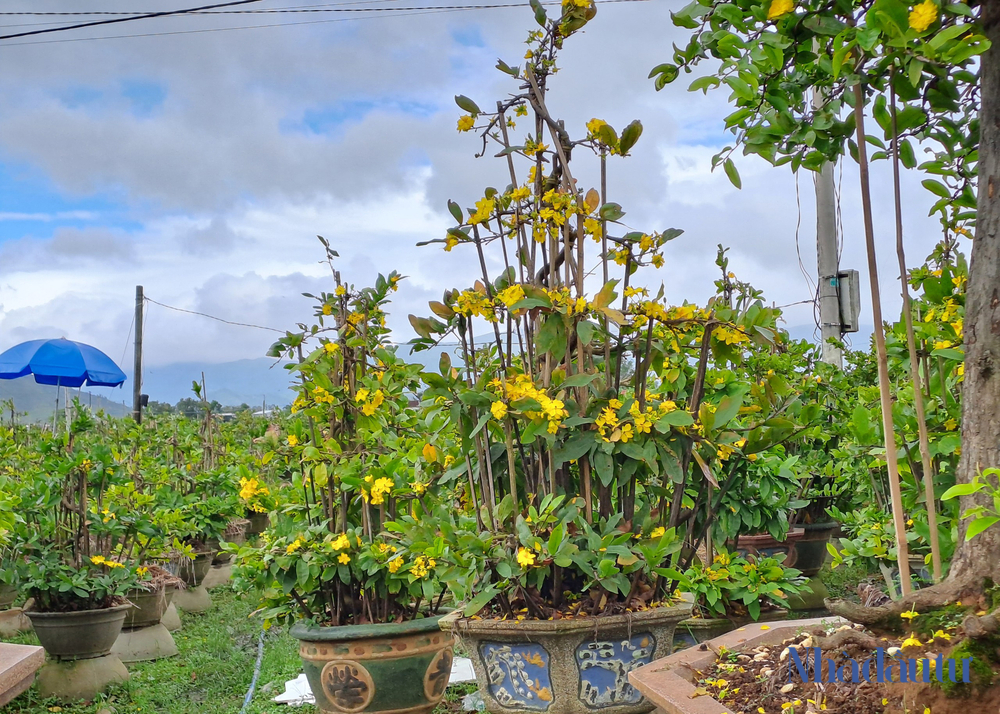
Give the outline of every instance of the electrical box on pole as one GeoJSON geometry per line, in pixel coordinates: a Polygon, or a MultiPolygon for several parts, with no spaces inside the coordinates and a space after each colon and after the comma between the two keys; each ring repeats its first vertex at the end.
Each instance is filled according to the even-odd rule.
{"type": "Polygon", "coordinates": [[[841,333],[859,332],[859,318],[861,310],[859,271],[851,269],[838,272],[837,277],[837,283],[840,313],[841,333]]]}

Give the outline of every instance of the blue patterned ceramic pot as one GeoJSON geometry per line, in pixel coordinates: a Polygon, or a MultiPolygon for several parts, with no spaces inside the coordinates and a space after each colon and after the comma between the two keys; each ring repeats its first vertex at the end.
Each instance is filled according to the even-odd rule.
{"type": "Polygon", "coordinates": [[[628,681],[629,671],[671,654],[675,626],[681,620],[691,616],[691,604],[685,603],[641,612],[604,617],[582,617],[578,619],[543,621],[472,620],[467,618],[444,618],[442,626],[460,637],[470,655],[487,710],[494,714],[644,714],[654,708],[628,681]]]}

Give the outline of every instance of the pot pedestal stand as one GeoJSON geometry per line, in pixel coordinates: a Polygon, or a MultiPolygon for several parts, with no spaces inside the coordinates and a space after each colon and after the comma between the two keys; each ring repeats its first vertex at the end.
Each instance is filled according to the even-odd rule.
{"type": "MultiPolygon", "coordinates": [[[[180,630],[182,626],[181,620],[177,608],[172,600],[166,611],[161,619],[161,624],[170,632],[172,632],[180,630]]],[[[176,592],[174,597],[176,598],[176,592]]]]}
{"type": "Polygon", "coordinates": [[[44,698],[56,697],[64,701],[90,700],[109,686],[126,682],[129,678],[129,673],[118,656],[114,653],[95,658],[63,661],[53,660],[44,665],[38,673],[37,682],[39,695],[44,698]]]}
{"type": "Polygon", "coordinates": [[[151,626],[129,630],[123,630],[116,641],[112,653],[117,655],[125,663],[148,661],[174,656],[178,654],[178,649],[168,630],[161,622],[151,626]]]}
{"type": "Polygon", "coordinates": [[[204,612],[212,608],[213,604],[210,596],[204,584],[200,585],[176,592],[173,603],[180,610],[190,613],[197,613],[204,612]]]}
{"type": "Polygon", "coordinates": [[[129,597],[135,608],[129,612],[122,630],[112,647],[112,653],[117,654],[123,662],[128,663],[154,660],[178,655],[178,650],[168,630],[161,623],[162,617],[175,592],[173,588],[148,593],[140,592],[131,593],[129,597]]]}
{"type": "Polygon", "coordinates": [[[220,565],[213,565],[202,583],[206,589],[213,589],[217,587],[228,585],[231,576],[232,568],[232,563],[228,562],[220,565]]]}
{"type": "Polygon", "coordinates": [[[32,630],[30,620],[25,616],[22,608],[11,608],[0,611],[0,638],[6,638],[13,637],[20,633],[32,630]]]}

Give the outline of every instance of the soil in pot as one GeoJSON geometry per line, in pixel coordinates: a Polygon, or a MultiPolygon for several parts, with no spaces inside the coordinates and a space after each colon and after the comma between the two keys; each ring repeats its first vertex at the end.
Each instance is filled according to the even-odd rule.
{"type": "Polygon", "coordinates": [[[40,643],[51,657],[58,660],[74,660],[101,657],[109,653],[121,629],[131,604],[123,604],[108,608],[70,612],[43,613],[34,611],[26,611],[40,643]]]}
{"type": "Polygon", "coordinates": [[[299,623],[292,627],[290,634],[300,640],[300,656],[319,710],[327,714],[392,712],[396,714],[429,714],[443,698],[450,675],[453,657],[454,637],[440,629],[438,616],[405,622],[337,627],[319,627],[299,623]]]}
{"type": "Polygon", "coordinates": [[[456,632],[470,653],[479,686],[488,710],[494,714],[521,714],[527,710],[551,714],[643,714],[654,708],[629,682],[627,673],[671,652],[676,624],[691,615],[691,604],[684,603],[617,615],[543,621],[475,620],[464,618],[446,618],[441,625],[456,632]]]}
{"type": "Polygon", "coordinates": [[[797,545],[805,532],[802,527],[790,528],[784,540],[778,541],[768,534],[742,535],[738,536],[735,552],[742,557],[752,556],[769,557],[779,557],[784,555],[783,566],[788,567],[796,567],[797,555],[797,545]]]}
{"type": "Polygon", "coordinates": [[[921,645],[909,645],[903,650],[896,652],[903,643],[899,638],[883,639],[854,626],[852,639],[822,649],[823,672],[820,683],[815,683],[815,644],[827,632],[822,628],[812,628],[806,632],[797,632],[783,643],[756,647],[746,652],[735,651],[721,656],[697,683],[732,711],[756,712],[762,709],[767,714],[786,714],[793,709],[797,712],[826,711],[856,714],[907,714],[930,711],[934,714],[965,714],[970,711],[993,711],[1000,707],[1000,665],[993,645],[963,644],[963,637],[952,628],[944,636],[918,635],[921,645]],[[868,682],[859,674],[860,683],[852,682],[854,661],[862,673],[867,665],[872,682],[868,682]],[[831,662],[842,671],[844,682],[829,683],[831,662]],[[962,683],[962,657],[971,658],[968,683],[962,683]],[[901,661],[918,676],[900,682],[901,661]],[[782,660],[781,655],[788,647],[797,647],[799,665],[789,654],[782,660]],[[882,649],[883,675],[880,683],[877,665],[879,650],[882,649]],[[953,660],[958,683],[952,681],[950,675],[953,660]],[[939,665],[944,683],[937,677],[939,665]],[[804,683],[800,665],[807,675],[804,683]]]}

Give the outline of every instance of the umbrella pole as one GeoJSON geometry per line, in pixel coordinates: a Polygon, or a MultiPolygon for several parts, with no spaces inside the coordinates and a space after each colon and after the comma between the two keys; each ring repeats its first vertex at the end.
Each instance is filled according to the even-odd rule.
{"type": "Polygon", "coordinates": [[[55,407],[53,415],[52,426],[52,431],[54,435],[56,433],[57,425],[57,417],[59,409],[59,381],[57,378],[56,391],[56,398],[55,407]]]}

